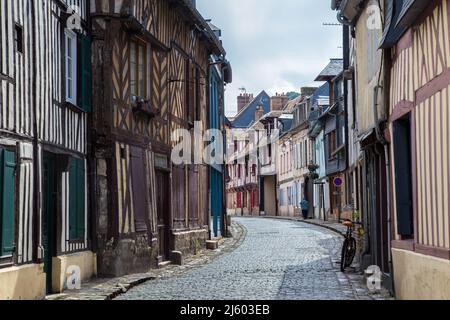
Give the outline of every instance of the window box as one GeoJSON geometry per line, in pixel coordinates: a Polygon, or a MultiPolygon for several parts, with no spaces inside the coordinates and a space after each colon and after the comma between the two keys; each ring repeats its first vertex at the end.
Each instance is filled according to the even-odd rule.
{"type": "Polygon", "coordinates": [[[135,114],[139,115],[143,115],[151,119],[159,115],[159,110],[155,108],[153,108],[149,100],[141,100],[133,103],[132,104],[132,109],[135,114]]]}

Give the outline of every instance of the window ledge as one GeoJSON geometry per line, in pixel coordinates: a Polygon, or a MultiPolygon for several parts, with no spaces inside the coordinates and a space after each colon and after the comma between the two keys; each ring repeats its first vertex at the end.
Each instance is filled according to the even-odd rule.
{"type": "Polygon", "coordinates": [[[84,242],[84,239],[80,239],[76,240],[78,239],[74,239],[72,240],[71,240],[66,241],[70,244],[84,244],[85,240],[84,242]]]}
{"type": "Polygon", "coordinates": [[[392,240],[391,243],[392,247],[398,249],[410,251],[415,251],[415,243],[413,239],[409,239],[411,240],[392,240]]]}
{"type": "Polygon", "coordinates": [[[68,109],[77,113],[88,113],[80,107],[75,105],[72,102],[66,101],[64,102],[64,106],[68,109]]]}

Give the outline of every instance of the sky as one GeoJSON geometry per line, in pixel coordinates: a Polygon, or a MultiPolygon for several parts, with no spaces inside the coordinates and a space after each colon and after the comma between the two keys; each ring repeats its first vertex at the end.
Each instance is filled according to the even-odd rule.
{"type": "Polygon", "coordinates": [[[265,90],[270,96],[279,93],[293,91],[299,92],[300,87],[314,85],[313,80],[327,64],[330,58],[342,58],[342,28],[338,26],[324,26],[323,23],[337,23],[336,12],[330,9],[331,0],[197,0],[197,8],[205,19],[212,19],[212,23],[222,30],[222,41],[233,70],[233,83],[226,86],[226,116],[232,116],[236,113],[237,105],[236,98],[242,88],[256,96],[260,91],[265,90]]]}

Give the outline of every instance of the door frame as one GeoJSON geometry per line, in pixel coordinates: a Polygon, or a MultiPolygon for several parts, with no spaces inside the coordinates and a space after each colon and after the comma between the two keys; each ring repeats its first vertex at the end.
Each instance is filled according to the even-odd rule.
{"type": "MultiPolygon", "coordinates": [[[[171,240],[171,231],[172,229],[171,224],[172,220],[171,209],[171,204],[170,197],[171,199],[170,186],[170,173],[168,170],[156,167],[155,170],[155,180],[158,181],[158,175],[162,175],[167,182],[166,191],[167,196],[166,199],[167,214],[163,216],[165,233],[164,242],[165,246],[164,247],[164,252],[159,251],[159,255],[162,259],[164,261],[170,260],[171,240]]],[[[159,218],[158,203],[156,204],[157,210],[157,228],[159,245],[159,249],[161,249],[160,229],[159,218]]],[[[158,196],[157,199],[158,202],[158,196]]]]}
{"type": "Polygon", "coordinates": [[[43,243],[44,251],[43,261],[44,265],[44,272],[46,272],[46,294],[52,293],[52,276],[53,272],[52,267],[52,259],[57,256],[58,250],[58,230],[57,226],[59,221],[58,216],[58,190],[59,186],[57,177],[59,172],[57,162],[57,154],[45,151],[44,150],[42,158],[42,191],[42,227],[43,231],[42,237],[44,241],[45,234],[44,234],[44,223],[49,223],[50,227],[45,230],[46,231],[50,230],[49,237],[47,244],[43,243]],[[53,169],[51,170],[52,174],[50,175],[52,182],[51,190],[52,188],[54,195],[52,201],[51,215],[47,212],[48,208],[46,204],[48,203],[47,195],[48,187],[46,183],[46,173],[45,166],[47,161],[51,161],[53,169]],[[49,249],[50,251],[50,257],[45,257],[46,245],[47,247],[49,241],[51,245],[49,249]]]}

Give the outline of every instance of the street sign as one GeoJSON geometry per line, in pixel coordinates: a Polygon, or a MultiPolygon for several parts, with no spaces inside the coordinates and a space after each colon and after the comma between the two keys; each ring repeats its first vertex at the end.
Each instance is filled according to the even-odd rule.
{"type": "Polygon", "coordinates": [[[333,183],[335,187],[341,187],[343,183],[343,181],[340,177],[336,177],[333,179],[333,183]]]}

